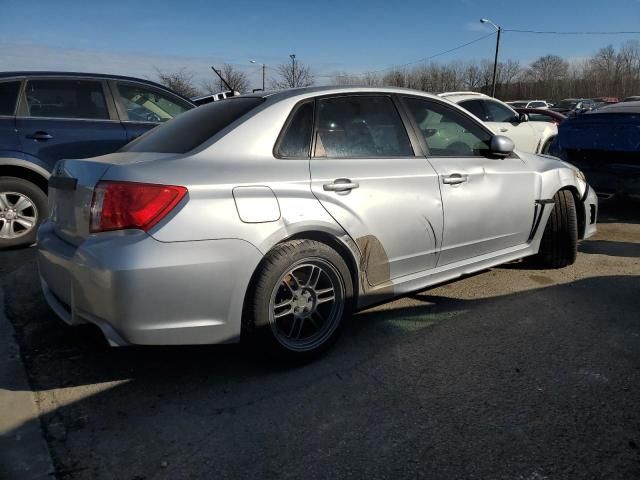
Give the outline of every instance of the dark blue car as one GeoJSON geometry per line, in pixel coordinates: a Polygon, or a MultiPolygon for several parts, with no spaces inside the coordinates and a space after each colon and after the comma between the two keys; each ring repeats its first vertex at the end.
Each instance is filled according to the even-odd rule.
{"type": "Polygon", "coordinates": [[[156,83],[131,77],[78,73],[42,72],[0,72],[0,248],[34,242],[38,224],[48,215],[46,195],[48,178],[55,163],[62,158],[87,158],[114,152],[133,139],[157,125],[195,106],[190,100],[156,83]]]}
{"type": "Polygon", "coordinates": [[[549,153],[573,164],[584,172],[589,182],[600,195],[620,195],[640,197],[640,101],[612,104],[568,119],[559,125],[558,134],[550,149],[549,153]]]}

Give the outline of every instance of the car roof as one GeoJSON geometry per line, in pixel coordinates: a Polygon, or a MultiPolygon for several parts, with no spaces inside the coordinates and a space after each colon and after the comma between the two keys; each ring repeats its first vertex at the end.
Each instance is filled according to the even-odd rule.
{"type": "Polygon", "coordinates": [[[85,78],[89,77],[93,78],[104,79],[123,80],[146,84],[158,88],[168,91],[193,104],[191,100],[177,92],[163,85],[153,81],[129,76],[107,74],[101,73],[79,72],[51,71],[7,71],[3,72],[0,72],[0,80],[9,78],[58,77],[70,77],[85,78]]]}
{"type": "Polygon", "coordinates": [[[587,113],[589,114],[618,113],[622,113],[635,114],[640,113],[640,101],[628,101],[630,102],[625,102],[607,105],[603,106],[598,109],[587,113]]]}
{"type": "Polygon", "coordinates": [[[489,97],[489,96],[485,94],[480,92],[466,91],[454,91],[452,92],[445,92],[438,94],[438,96],[444,98],[451,97],[474,96],[485,97],[489,97]]]}
{"type": "Polygon", "coordinates": [[[314,86],[275,91],[259,92],[244,95],[237,97],[232,97],[225,100],[232,100],[235,98],[245,98],[250,97],[261,98],[265,98],[271,102],[293,99],[298,100],[324,95],[346,94],[353,93],[386,93],[407,94],[416,95],[441,100],[437,95],[418,90],[399,87],[336,86],[314,86]]]}

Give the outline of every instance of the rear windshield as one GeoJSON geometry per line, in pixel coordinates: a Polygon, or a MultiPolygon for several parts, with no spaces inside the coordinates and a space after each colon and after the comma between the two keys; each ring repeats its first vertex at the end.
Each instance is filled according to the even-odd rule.
{"type": "Polygon", "coordinates": [[[169,121],[151,130],[137,139],[124,146],[120,151],[129,152],[185,153],[197,147],[239,118],[262,103],[265,99],[254,97],[228,99],[211,103],[188,111],[169,121]]]}

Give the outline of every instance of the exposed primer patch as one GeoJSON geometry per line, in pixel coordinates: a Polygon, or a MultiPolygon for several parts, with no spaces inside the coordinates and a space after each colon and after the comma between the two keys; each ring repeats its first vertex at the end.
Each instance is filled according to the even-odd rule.
{"type": "Polygon", "coordinates": [[[356,243],[361,253],[360,262],[360,271],[366,273],[366,282],[371,286],[379,285],[390,280],[390,271],[389,260],[385,250],[380,241],[372,235],[356,238],[356,243]]]}

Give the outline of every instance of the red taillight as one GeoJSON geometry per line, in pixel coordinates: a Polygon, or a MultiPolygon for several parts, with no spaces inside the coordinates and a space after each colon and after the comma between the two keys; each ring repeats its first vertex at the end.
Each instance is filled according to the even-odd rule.
{"type": "Polygon", "coordinates": [[[173,209],[187,193],[187,189],[182,186],[175,186],[126,182],[104,181],[97,184],[94,193],[91,208],[90,230],[94,233],[98,232],[133,228],[147,231],[155,225],[173,209]]]}

